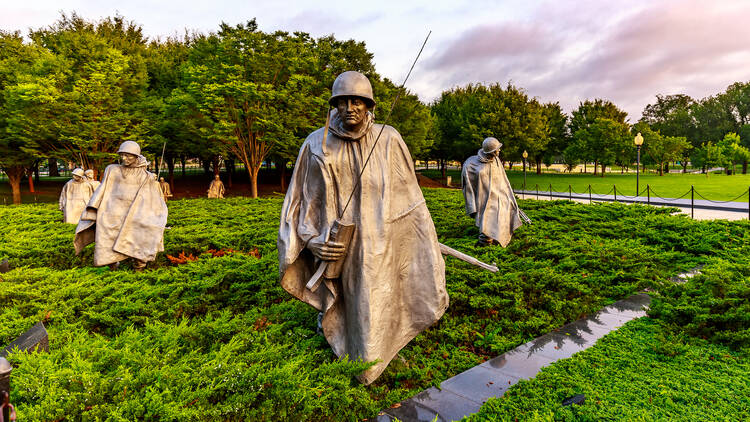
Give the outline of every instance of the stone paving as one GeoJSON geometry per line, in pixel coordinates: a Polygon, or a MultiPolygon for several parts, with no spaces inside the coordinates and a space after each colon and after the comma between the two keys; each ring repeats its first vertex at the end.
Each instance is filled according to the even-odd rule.
{"type": "Polygon", "coordinates": [[[576,321],[535,339],[497,357],[472,368],[441,383],[440,389],[432,387],[402,402],[397,406],[384,410],[372,421],[387,422],[397,419],[404,422],[439,421],[448,421],[459,420],[478,411],[482,404],[489,398],[502,396],[509,388],[520,380],[533,378],[542,368],[592,346],[597,340],[631,320],[645,316],[651,298],[645,293],[640,293],[605,307],[597,313],[589,317],[576,321]]]}

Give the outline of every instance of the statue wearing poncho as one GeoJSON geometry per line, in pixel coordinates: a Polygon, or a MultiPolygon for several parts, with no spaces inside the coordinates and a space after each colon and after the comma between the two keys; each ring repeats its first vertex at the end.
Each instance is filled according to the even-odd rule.
{"type": "Polygon", "coordinates": [[[478,154],[467,159],[463,165],[462,172],[462,182],[466,214],[475,219],[475,224],[480,229],[479,243],[484,245],[496,242],[505,247],[510,242],[513,232],[522,225],[519,209],[512,188],[501,163],[498,157],[498,151],[502,145],[494,138],[486,138],[478,154]]]}
{"type": "Polygon", "coordinates": [[[380,361],[358,377],[365,385],[373,382],[402,348],[417,335],[437,321],[448,307],[448,296],[446,292],[444,262],[439,249],[435,228],[416,179],[410,155],[398,132],[390,126],[385,127],[361,178],[361,187],[355,191],[350,204],[341,220],[356,227],[346,254],[340,279],[326,279],[316,292],[304,288],[319,263],[310,249],[311,245],[325,242],[330,228],[343,209],[382,125],[373,125],[373,115],[368,111],[361,129],[356,131],[347,130],[335,108],[331,116],[330,132],[324,143],[324,127],[308,136],[301,148],[282,209],[278,241],[281,284],[289,293],[323,312],[322,329],[335,354],[365,361],[380,361]]]}
{"type": "Polygon", "coordinates": [[[89,201],[76,230],[75,246],[77,255],[87,245],[95,241],[94,256],[94,266],[101,266],[117,263],[130,257],[136,260],[135,267],[140,269],[148,261],[153,261],[157,253],[164,250],[163,243],[163,234],[167,219],[167,208],[158,183],[154,175],[146,170],[148,163],[135,142],[127,141],[121,147],[122,164],[110,164],[105,170],[100,185],[89,201]],[[123,147],[127,145],[135,149],[128,153],[122,153],[123,147]]]}
{"type": "Polygon", "coordinates": [[[63,222],[71,224],[78,224],[82,213],[85,209],[94,189],[85,178],[85,174],[82,169],[76,168],[73,172],[73,178],[65,184],[61,192],[59,200],[59,208],[63,214],[63,222]]]}

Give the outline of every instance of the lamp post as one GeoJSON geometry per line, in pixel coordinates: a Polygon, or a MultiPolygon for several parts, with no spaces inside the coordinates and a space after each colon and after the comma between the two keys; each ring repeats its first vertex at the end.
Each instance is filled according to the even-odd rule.
{"type": "Polygon", "coordinates": [[[640,150],[644,140],[640,132],[638,132],[634,139],[634,144],[636,145],[637,151],[637,166],[636,193],[636,197],[638,196],[639,190],[639,178],[640,156],[640,150]]]}
{"type": "Polygon", "coordinates": [[[523,160],[524,181],[524,192],[526,189],[526,162],[528,155],[527,151],[525,149],[522,154],[523,160]]]}

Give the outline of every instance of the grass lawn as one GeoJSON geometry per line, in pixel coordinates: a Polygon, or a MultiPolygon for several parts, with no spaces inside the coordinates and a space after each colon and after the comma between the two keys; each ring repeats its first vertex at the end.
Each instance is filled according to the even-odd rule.
{"type": "MultiPolygon", "coordinates": [[[[703,174],[666,174],[662,177],[655,174],[640,175],[640,184],[641,196],[646,196],[646,186],[650,186],[651,196],[659,196],[667,198],[677,198],[687,193],[686,198],[690,198],[690,189],[691,185],[695,187],[696,199],[702,199],[699,194],[707,199],[723,201],[733,200],[741,202],[747,202],[750,185],[750,174],[740,174],[728,176],[724,174],[711,174],[707,177],[703,174]]],[[[636,183],[636,174],[607,173],[604,178],[590,174],[544,173],[540,175],[527,171],[526,182],[528,190],[534,190],[538,186],[539,191],[549,191],[550,185],[555,192],[568,192],[568,185],[575,192],[582,193],[587,192],[590,184],[593,193],[604,194],[612,194],[614,185],[618,188],[616,193],[631,196],[635,195],[636,183]]],[[[523,172],[515,170],[507,173],[510,181],[515,189],[521,189],[523,185],[523,172]]],[[[460,185],[460,170],[451,170],[446,173],[452,177],[452,183],[455,187],[460,185]]],[[[436,170],[422,171],[425,176],[437,179],[441,177],[441,173],[436,170]]]]}
{"type": "Polygon", "coordinates": [[[595,346],[545,368],[533,380],[521,381],[500,398],[488,400],[477,415],[464,419],[470,421],[651,421],[655,420],[694,421],[750,421],[750,356],[731,350],[725,346],[709,343],[705,340],[677,335],[664,331],[654,319],[643,318],[629,323],[598,341],[595,346]],[[564,399],[577,394],[585,394],[585,404],[567,407],[561,404],[564,399]]]}

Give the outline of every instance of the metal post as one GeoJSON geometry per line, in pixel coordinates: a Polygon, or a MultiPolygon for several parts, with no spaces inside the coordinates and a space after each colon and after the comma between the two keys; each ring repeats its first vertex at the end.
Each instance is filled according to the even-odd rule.
{"type": "Polygon", "coordinates": [[[647,204],[650,205],[650,185],[647,184],[647,204]]]}
{"type": "Polygon", "coordinates": [[[524,156],[523,163],[524,181],[524,192],[526,189],[526,159],[524,156]]]}
{"type": "Polygon", "coordinates": [[[691,218],[694,218],[694,185],[691,185],[691,218]]]}
{"type": "Polygon", "coordinates": [[[591,186],[589,183],[588,188],[589,195],[589,199],[590,203],[589,201],[590,205],[592,201],[592,193],[591,186]]]}
{"type": "Polygon", "coordinates": [[[614,200],[614,202],[617,202],[617,198],[616,185],[613,184],[614,200]]]}
{"type": "Polygon", "coordinates": [[[551,201],[553,197],[552,196],[552,186],[550,183],[549,188],[550,195],[550,199],[551,201]]]}
{"type": "Polygon", "coordinates": [[[537,184],[535,185],[536,191],[536,199],[539,200],[539,185],[537,184]]]}
{"type": "Polygon", "coordinates": [[[748,218],[750,221],[750,187],[748,190],[748,218]]]}
{"type": "Polygon", "coordinates": [[[569,200],[572,201],[572,187],[569,183],[569,200]]]}
{"type": "Polygon", "coordinates": [[[636,202],[639,191],[639,177],[640,157],[640,151],[641,147],[639,144],[637,147],[637,172],[636,191],[636,202]]]}

